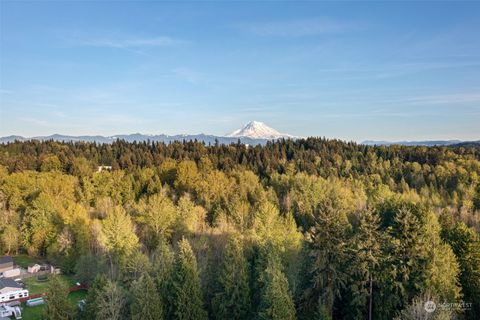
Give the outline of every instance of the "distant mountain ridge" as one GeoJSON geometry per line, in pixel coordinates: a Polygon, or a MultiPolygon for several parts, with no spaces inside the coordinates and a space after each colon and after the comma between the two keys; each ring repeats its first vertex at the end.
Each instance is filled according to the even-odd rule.
{"type": "Polygon", "coordinates": [[[386,146],[393,145],[416,146],[460,146],[464,144],[476,145],[480,144],[480,140],[476,141],[472,141],[450,140],[436,140],[414,141],[399,141],[395,142],[389,141],[383,141],[367,140],[360,143],[366,145],[371,145],[386,146]]]}
{"type": "Polygon", "coordinates": [[[208,144],[213,144],[217,142],[221,144],[229,144],[238,142],[240,140],[242,143],[250,145],[266,144],[267,141],[283,138],[295,138],[294,136],[280,133],[274,129],[269,127],[262,122],[254,121],[250,121],[241,128],[231,133],[224,136],[220,136],[203,134],[188,134],[168,135],[164,134],[154,135],[148,135],[139,133],[129,134],[124,134],[109,136],[93,135],[73,136],[57,134],[46,136],[37,136],[28,138],[16,135],[0,137],[0,143],[7,143],[17,141],[37,140],[42,141],[51,140],[69,142],[82,142],[111,143],[117,140],[124,140],[128,142],[141,142],[146,141],[170,143],[176,141],[202,141],[208,144]]]}
{"type": "MultiPolygon", "coordinates": [[[[241,128],[232,132],[222,136],[203,134],[185,134],[169,135],[163,134],[153,135],[137,133],[131,134],[124,134],[108,136],[96,135],[87,135],[75,136],[56,134],[45,136],[26,137],[15,135],[0,137],[0,143],[8,143],[16,141],[23,141],[34,140],[45,141],[50,140],[68,142],[93,142],[105,144],[113,143],[117,140],[123,140],[129,142],[142,142],[147,141],[156,142],[171,143],[177,141],[200,141],[209,144],[230,144],[239,142],[249,145],[263,145],[270,141],[278,139],[299,139],[300,137],[280,132],[259,121],[250,121],[241,128]]],[[[399,141],[395,142],[389,141],[366,140],[359,144],[385,146],[393,145],[416,146],[447,146],[470,147],[480,147],[480,140],[474,141],[449,140],[399,141]]]]}
{"type": "Polygon", "coordinates": [[[142,142],[146,141],[170,143],[176,141],[193,141],[195,140],[213,144],[217,141],[221,144],[228,144],[240,141],[245,144],[257,145],[258,144],[264,144],[270,139],[256,139],[245,137],[227,137],[201,134],[195,135],[188,135],[184,134],[176,135],[167,135],[163,134],[157,135],[146,135],[137,133],[135,134],[125,134],[110,136],[72,136],[56,134],[47,136],[37,136],[28,138],[20,136],[8,136],[0,138],[0,143],[7,143],[17,141],[24,141],[35,140],[44,141],[51,140],[65,142],[85,142],[108,143],[112,143],[117,140],[124,140],[128,142],[142,142]]]}

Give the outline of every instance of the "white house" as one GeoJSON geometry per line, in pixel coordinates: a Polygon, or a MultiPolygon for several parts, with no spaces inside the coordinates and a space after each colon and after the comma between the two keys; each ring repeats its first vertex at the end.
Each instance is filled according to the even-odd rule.
{"type": "Polygon", "coordinates": [[[112,166],[108,166],[103,165],[99,166],[98,165],[97,172],[105,171],[104,170],[110,171],[112,170],[112,166]]]}
{"type": "Polygon", "coordinates": [[[24,289],[20,284],[15,281],[11,279],[10,279],[2,278],[4,279],[0,279],[0,303],[22,298],[30,296],[28,290],[24,289]]]}

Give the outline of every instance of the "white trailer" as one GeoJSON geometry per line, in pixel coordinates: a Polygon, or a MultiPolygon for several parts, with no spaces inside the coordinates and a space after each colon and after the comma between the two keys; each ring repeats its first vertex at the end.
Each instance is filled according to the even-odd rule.
{"type": "Polygon", "coordinates": [[[16,300],[22,298],[28,297],[30,295],[29,294],[28,290],[24,289],[22,285],[11,279],[7,279],[3,278],[5,279],[0,279],[0,303],[5,302],[16,300]]]}

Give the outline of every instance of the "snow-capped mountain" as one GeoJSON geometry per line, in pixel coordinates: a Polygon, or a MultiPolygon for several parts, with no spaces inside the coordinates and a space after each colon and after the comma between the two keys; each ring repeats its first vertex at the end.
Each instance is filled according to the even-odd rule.
{"type": "Polygon", "coordinates": [[[274,129],[266,125],[265,123],[256,121],[250,121],[241,128],[230,133],[225,135],[226,137],[245,138],[245,137],[255,139],[270,139],[289,138],[293,138],[293,136],[286,134],[281,133],[274,129]]]}

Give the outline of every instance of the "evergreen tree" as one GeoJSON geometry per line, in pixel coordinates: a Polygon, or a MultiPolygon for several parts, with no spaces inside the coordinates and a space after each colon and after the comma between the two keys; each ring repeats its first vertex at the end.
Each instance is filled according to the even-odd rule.
{"type": "Polygon", "coordinates": [[[352,249],[349,255],[349,266],[348,270],[350,278],[345,295],[348,300],[349,307],[345,315],[347,318],[356,319],[372,319],[373,303],[373,293],[374,289],[378,288],[376,281],[382,262],[382,243],[387,240],[385,236],[380,229],[380,219],[377,213],[368,209],[361,212],[359,218],[359,223],[353,239],[352,249]]]}
{"type": "Polygon", "coordinates": [[[348,256],[348,246],[347,237],[350,226],[345,214],[336,210],[331,202],[326,202],[320,206],[318,215],[316,219],[315,223],[310,232],[311,267],[311,283],[304,293],[302,305],[302,310],[307,316],[312,313],[321,309],[325,311],[328,316],[332,316],[335,299],[340,297],[341,291],[345,286],[348,277],[346,264],[348,256]]]}
{"type": "Polygon", "coordinates": [[[96,320],[118,320],[126,318],[126,312],[125,308],[126,304],[126,299],[124,290],[116,282],[109,280],[107,282],[98,296],[96,300],[98,305],[96,315],[96,320]]]}
{"type": "Polygon", "coordinates": [[[46,303],[44,314],[45,319],[50,320],[64,320],[71,319],[72,313],[70,302],[68,300],[68,292],[66,287],[62,283],[59,277],[51,274],[47,290],[46,303]]]}
{"type": "Polygon", "coordinates": [[[166,319],[174,319],[174,311],[173,304],[174,306],[173,285],[173,277],[175,265],[175,256],[170,246],[163,240],[161,240],[156,249],[153,256],[153,273],[155,282],[162,304],[164,307],[164,314],[166,319]]]}
{"type": "Polygon", "coordinates": [[[261,272],[258,280],[261,286],[260,303],[258,310],[258,320],[292,320],[296,319],[295,312],[295,308],[292,297],[289,290],[288,280],[287,279],[282,271],[282,266],[279,258],[275,252],[267,249],[262,258],[263,260],[261,264],[265,267],[261,272]]]}
{"type": "Polygon", "coordinates": [[[480,313],[480,239],[479,235],[469,228],[463,223],[458,223],[453,226],[444,225],[443,237],[451,246],[458,260],[460,268],[460,281],[462,289],[463,297],[465,303],[471,304],[472,305],[465,310],[465,315],[467,319],[476,319],[480,313]]]}
{"type": "Polygon", "coordinates": [[[223,259],[218,276],[218,289],[212,301],[216,319],[248,319],[251,306],[250,303],[250,297],[247,260],[244,255],[242,244],[237,237],[232,236],[228,241],[225,250],[223,259]]]}
{"type": "Polygon", "coordinates": [[[435,296],[441,301],[447,301],[452,303],[461,301],[461,288],[459,276],[460,274],[460,267],[456,257],[450,245],[443,242],[440,236],[440,228],[436,216],[432,213],[430,213],[431,216],[429,224],[427,226],[429,240],[426,245],[428,252],[428,262],[425,288],[422,288],[423,292],[428,292],[435,296]]]}
{"type": "Polygon", "coordinates": [[[176,320],[202,320],[207,319],[207,314],[203,306],[203,298],[200,280],[197,268],[197,262],[188,240],[185,238],[179,241],[179,251],[175,266],[173,287],[174,303],[174,315],[176,320]]]}
{"type": "Polygon", "coordinates": [[[138,250],[129,255],[121,269],[121,276],[122,284],[126,286],[130,286],[133,281],[140,278],[142,275],[150,273],[152,266],[149,258],[145,254],[138,250]]]}
{"type": "Polygon", "coordinates": [[[103,274],[98,274],[89,288],[88,293],[86,299],[86,303],[82,318],[87,320],[92,319],[98,319],[97,315],[99,306],[99,299],[103,292],[105,287],[108,283],[108,278],[103,274]]]}
{"type": "Polygon", "coordinates": [[[394,199],[385,203],[381,209],[382,224],[390,239],[388,246],[385,251],[385,262],[379,275],[378,284],[381,289],[373,293],[376,301],[374,318],[391,319],[398,310],[403,308],[415,297],[423,293],[427,287],[427,281],[430,271],[429,256],[432,249],[431,244],[435,241],[433,231],[428,227],[432,217],[426,207],[403,199],[394,199]]]}
{"type": "Polygon", "coordinates": [[[132,320],[159,320],[164,319],[163,305],[152,278],[147,274],[145,274],[132,284],[131,292],[132,296],[132,301],[130,306],[131,310],[131,316],[132,320]]]}

